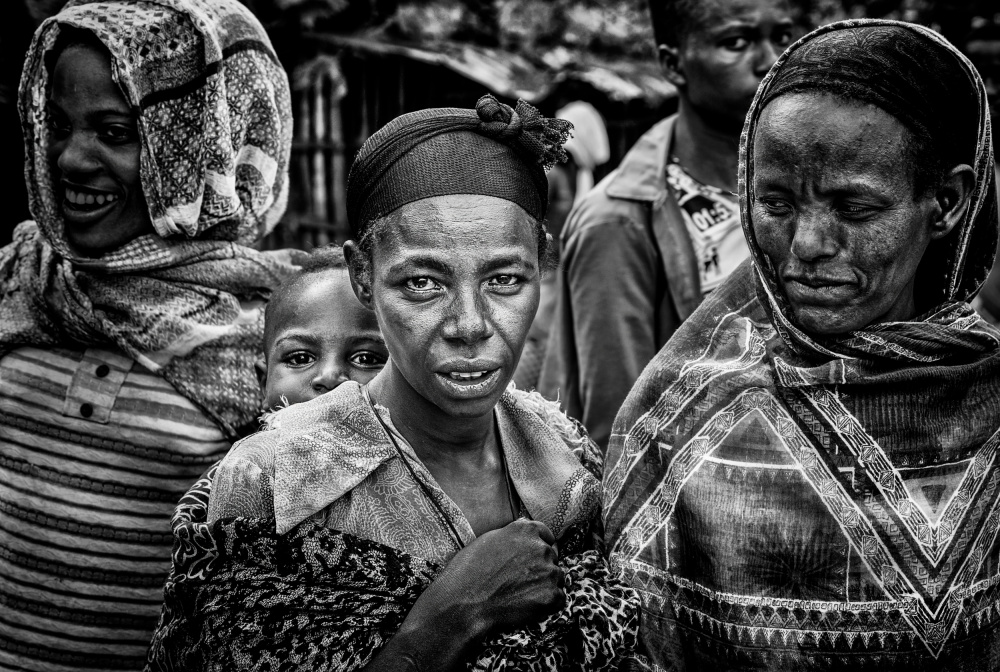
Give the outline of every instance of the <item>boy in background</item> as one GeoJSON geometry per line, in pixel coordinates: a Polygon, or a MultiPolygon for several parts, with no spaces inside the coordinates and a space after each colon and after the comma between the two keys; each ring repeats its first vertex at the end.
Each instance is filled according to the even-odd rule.
{"type": "Polygon", "coordinates": [[[562,400],[567,414],[580,420],[596,443],[606,450],[615,416],[642,370],[709,291],[718,286],[749,254],[740,224],[737,190],[738,150],[743,121],[761,79],[792,39],[793,17],[787,0],[648,0],[662,71],[678,89],[679,110],[643,135],[619,166],[575,206],[562,233],[563,266],[556,315],[537,388],[548,398],[562,400]]]}

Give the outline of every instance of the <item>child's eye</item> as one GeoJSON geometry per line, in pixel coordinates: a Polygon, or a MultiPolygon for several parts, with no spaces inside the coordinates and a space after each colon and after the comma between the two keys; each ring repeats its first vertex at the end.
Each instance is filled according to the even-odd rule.
{"type": "Polygon", "coordinates": [[[354,365],[360,368],[367,369],[379,369],[383,368],[387,360],[385,356],[377,352],[364,350],[356,352],[350,356],[349,361],[354,365]]]}
{"type": "Polygon", "coordinates": [[[720,41],[719,45],[723,48],[732,51],[743,51],[750,45],[750,41],[742,36],[731,36],[720,41]]]}
{"type": "Polygon", "coordinates": [[[428,277],[417,277],[406,280],[405,285],[406,289],[415,292],[429,292],[440,288],[440,285],[432,279],[428,277]]]}
{"type": "Polygon", "coordinates": [[[299,368],[307,366],[316,361],[316,357],[311,353],[303,351],[296,351],[283,358],[283,362],[290,367],[299,368]]]}

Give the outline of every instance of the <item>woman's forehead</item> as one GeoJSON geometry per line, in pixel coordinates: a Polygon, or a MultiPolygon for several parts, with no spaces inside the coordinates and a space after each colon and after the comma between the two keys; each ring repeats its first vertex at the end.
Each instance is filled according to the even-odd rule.
{"type": "Polygon", "coordinates": [[[49,98],[57,102],[79,104],[86,102],[89,107],[98,108],[103,112],[111,112],[129,115],[131,110],[123,94],[113,79],[110,56],[107,52],[86,44],[70,44],[56,58],[49,98]]]}
{"type": "Polygon", "coordinates": [[[537,256],[537,234],[535,221],[519,206],[507,200],[486,196],[452,195],[429,198],[402,206],[387,219],[384,232],[376,246],[381,252],[411,259],[438,259],[440,263],[451,265],[463,256],[473,256],[480,260],[503,257],[537,256]]]}
{"type": "Polygon", "coordinates": [[[753,138],[754,156],[759,155],[763,151],[780,147],[782,151],[808,155],[818,160],[828,158],[823,154],[839,145],[849,154],[880,156],[890,153],[897,161],[899,152],[905,149],[910,137],[909,132],[902,122],[876,105],[821,91],[807,91],[784,95],[769,102],[762,111],[753,138]]]}

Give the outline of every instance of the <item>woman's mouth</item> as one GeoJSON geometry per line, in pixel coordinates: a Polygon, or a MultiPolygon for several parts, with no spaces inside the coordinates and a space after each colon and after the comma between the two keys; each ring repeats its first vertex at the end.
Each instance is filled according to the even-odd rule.
{"type": "Polygon", "coordinates": [[[451,395],[467,399],[491,395],[500,380],[501,368],[470,371],[461,371],[439,372],[437,375],[451,395]]]}
{"type": "Polygon", "coordinates": [[[856,283],[830,278],[804,277],[785,277],[784,282],[785,293],[793,303],[822,304],[838,304],[854,294],[856,283]]]}
{"type": "Polygon", "coordinates": [[[464,373],[460,372],[453,372],[449,374],[452,380],[464,382],[477,380],[488,373],[487,371],[479,371],[475,372],[464,373]]]}
{"type": "Polygon", "coordinates": [[[117,193],[82,189],[64,186],[64,196],[62,207],[64,218],[71,223],[85,225],[94,223],[104,217],[121,199],[117,193]]]}

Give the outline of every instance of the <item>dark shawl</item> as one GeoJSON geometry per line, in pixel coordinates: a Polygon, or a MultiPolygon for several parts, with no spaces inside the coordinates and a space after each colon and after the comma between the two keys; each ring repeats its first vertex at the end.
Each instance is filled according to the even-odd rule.
{"type": "MultiPolygon", "coordinates": [[[[623,569],[644,600],[639,649],[662,670],[1000,670],[1000,463],[1000,332],[983,322],[969,305],[991,267],[998,235],[988,112],[983,84],[968,61],[938,34],[918,26],[884,21],[847,21],[818,29],[789,48],[762,83],[745,124],[741,146],[740,197],[752,260],[706,300],[643,372],[616,420],[607,459],[605,522],[613,564],[623,569]],[[908,322],[881,323],[837,338],[813,339],[794,324],[768,261],[756,243],[751,217],[752,145],[761,109],[788,66],[861,74],[860,86],[912,100],[922,81],[895,76],[920,50],[939,59],[954,59],[962,88],[977,106],[963,151],[978,175],[969,213],[944,242],[929,251],[921,272],[940,297],[930,310],[908,322]],[[906,32],[902,40],[872,39],[886,29],[906,32]]],[[[955,100],[927,100],[940,108],[955,100]]]]}

